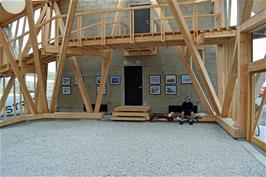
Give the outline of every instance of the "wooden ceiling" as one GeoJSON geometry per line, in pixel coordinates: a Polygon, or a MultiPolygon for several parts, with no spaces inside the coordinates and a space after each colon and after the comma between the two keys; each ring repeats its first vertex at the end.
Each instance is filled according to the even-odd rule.
{"type": "MultiPolygon", "coordinates": [[[[0,27],[3,27],[19,18],[25,15],[25,10],[19,14],[11,14],[5,11],[0,2],[0,27]]],[[[37,9],[44,6],[47,1],[45,0],[32,0],[34,8],[35,9],[37,9]]]]}

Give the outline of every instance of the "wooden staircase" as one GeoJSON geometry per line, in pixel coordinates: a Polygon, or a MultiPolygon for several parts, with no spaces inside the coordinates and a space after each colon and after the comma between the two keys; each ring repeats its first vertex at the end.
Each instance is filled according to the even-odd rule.
{"type": "Polygon", "coordinates": [[[112,112],[112,116],[113,116],[111,120],[116,121],[146,121],[150,119],[149,115],[150,107],[148,106],[120,106],[116,108],[115,107],[113,114],[112,112]]]}

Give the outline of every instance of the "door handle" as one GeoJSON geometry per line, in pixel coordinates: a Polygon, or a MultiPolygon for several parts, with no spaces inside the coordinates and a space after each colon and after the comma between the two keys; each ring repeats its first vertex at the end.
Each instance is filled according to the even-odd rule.
{"type": "Polygon", "coordinates": [[[139,86],[139,89],[143,88],[141,87],[143,86],[139,86]]]}

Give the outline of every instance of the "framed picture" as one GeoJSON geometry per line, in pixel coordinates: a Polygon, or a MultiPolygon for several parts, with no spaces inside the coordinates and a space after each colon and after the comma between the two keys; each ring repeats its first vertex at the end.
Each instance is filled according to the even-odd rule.
{"type": "Polygon", "coordinates": [[[168,95],[176,95],[176,86],[165,86],[165,94],[168,95]]]}
{"type": "Polygon", "coordinates": [[[165,78],[165,83],[168,84],[176,84],[176,75],[166,75],[165,78]]]}
{"type": "Polygon", "coordinates": [[[100,76],[96,76],[96,85],[100,85],[100,84],[102,77],[100,76]]]}
{"type": "Polygon", "coordinates": [[[150,86],[150,95],[160,95],[161,93],[161,87],[159,86],[150,86]]]}
{"type": "Polygon", "coordinates": [[[161,76],[159,75],[150,75],[149,78],[149,84],[160,84],[161,82],[161,76]]]}
{"type": "MultiPolygon", "coordinates": [[[[98,84],[96,87],[96,95],[98,95],[99,90],[100,86],[98,84]]],[[[104,87],[104,91],[103,95],[106,95],[106,87],[104,87]]]]}
{"type": "Polygon", "coordinates": [[[181,77],[181,83],[184,84],[191,84],[192,82],[192,81],[188,74],[182,74],[181,77]]]}
{"type": "MultiPolygon", "coordinates": [[[[77,78],[75,76],[74,84],[77,85],[77,78]]],[[[82,76],[82,80],[84,81],[84,76],[82,76]]]]}
{"type": "Polygon", "coordinates": [[[110,85],[120,85],[120,76],[110,76],[110,85]]]}
{"type": "Polygon", "coordinates": [[[62,95],[70,95],[71,93],[71,87],[69,86],[65,86],[63,87],[62,88],[62,95]]]}
{"type": "Polygon", "coordinates": [[[67,85],[71,85],[71,77],[67,76],[63,76],[61,79],[61,83],[63,86],[67,85]]]}

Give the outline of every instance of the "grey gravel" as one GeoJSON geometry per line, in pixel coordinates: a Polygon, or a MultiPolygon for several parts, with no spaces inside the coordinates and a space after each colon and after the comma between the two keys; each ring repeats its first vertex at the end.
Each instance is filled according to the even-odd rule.
{"type": "Polygon", "coordinates": [[[114,176],[198,176],[210,177],[219,176],[223,177],[228,176],[264,176],[266,171],[265,167],[258,161],[237,141],[233,139],[221,128],[215,124],[198,123],[192,126],[188,124],[180,125],[176,123],[160,122],[152,123],[98,121],[86,120],[43,120],[18,124],[0,129],[1,137],[1,176],[114,176]]]}

